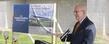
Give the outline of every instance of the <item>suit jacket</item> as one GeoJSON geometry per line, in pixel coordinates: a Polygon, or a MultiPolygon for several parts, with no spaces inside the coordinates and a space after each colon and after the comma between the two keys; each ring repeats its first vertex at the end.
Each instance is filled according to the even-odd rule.
{"type": "Polygon", "coordinates": [[[96,29],[94,23],[87,18],[89,17],[87,17],[81,22],[80,26],[77,26],[79,27],[75,29],[75,28],[77,24],[77,22],[75,25],[72,33],[68,34],[62,39],[61,40],[61,41],[65,41],[65,39],[66,37],[68,42],[69,40],[70,44],[93,44],[95,37],[96,33],[96,29]],[[76,30],[77,29],[77,31],[73,31],[76,30]]]}

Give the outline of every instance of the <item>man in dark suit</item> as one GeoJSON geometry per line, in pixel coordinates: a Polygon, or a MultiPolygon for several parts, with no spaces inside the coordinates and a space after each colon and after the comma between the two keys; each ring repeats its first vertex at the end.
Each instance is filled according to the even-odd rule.
{"type": "MultiPolygon", "coordinates": [[[[64,37],[63,35],[63,38],[61,38],[61,41],[66,41],[64,40],[71,42],[69,43],[72,44],[93,44],[94,42],[95,37],[96,33],[96,29],[94,23],[91,21],[89,19],[86,15],[86,6],[82,5],[76,5],[74,10],[75,16],[77,21],[75,25],[72,33],[68,34],[67,33],[64,37]],[[67,40],[66,39],[67,37],[67,40]]],[[[61,35],[61,37],[62,37],[62,36],[61,35]]]]}

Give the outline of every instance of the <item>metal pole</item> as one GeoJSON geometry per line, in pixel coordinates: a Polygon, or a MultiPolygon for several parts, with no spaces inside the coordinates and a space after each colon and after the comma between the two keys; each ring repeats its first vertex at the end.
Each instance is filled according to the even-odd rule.
{"type": "Polygon", "coordinates": [[[55,30],[56,32],[56,21],[57,23],[56,14],[56,3],[54,3],[54,9],[53,20],[54,20],[53,23],[53,42],[51,43],[55,44],[56,44],[55,38],[56,40],[55,32],[56,34],[55,30]]]}
{"type": "Polygon", "coordinates": [[[32,35],[28,33],[28,35],[32,41],[33,44],[35,44],[35,41],[33,37],[32,39],[32,35]]]}

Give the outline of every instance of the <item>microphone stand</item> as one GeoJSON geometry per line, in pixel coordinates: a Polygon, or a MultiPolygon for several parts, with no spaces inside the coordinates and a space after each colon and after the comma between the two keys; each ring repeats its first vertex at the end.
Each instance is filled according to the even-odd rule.
{"type": "Polygon", "coordinates": [[[69,36],[66,36],[64,44],[67,44],[67,37],[69,36]]]}
{"type": "Polygon", "coordinates": [[[65,37],[65,43],[64,44],[68,44],[66,43],[67,42],[67,38],[68,36],[67,35],[70,32],[69,29],[60,38],[60,39],[63,39],[65,37]],[[65,36],[66,36],[66,37],[65,36]]]}

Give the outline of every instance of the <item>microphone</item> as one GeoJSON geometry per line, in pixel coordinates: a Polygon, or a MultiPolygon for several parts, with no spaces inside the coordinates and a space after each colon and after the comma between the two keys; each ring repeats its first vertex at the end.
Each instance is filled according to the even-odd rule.
{"type": "Polygon", "coordinates": [[[59,38],[62,39],[71,31],[69,29],[59,38]]]}

